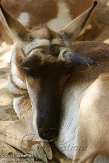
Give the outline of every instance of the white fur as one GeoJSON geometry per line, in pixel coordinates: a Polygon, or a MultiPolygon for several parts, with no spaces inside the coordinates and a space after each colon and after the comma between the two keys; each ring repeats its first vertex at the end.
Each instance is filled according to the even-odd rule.
{"type": "Polygon", "coordinates": [[[24,96],[22,96],[14,98],[13,102],[13,106],[16,113],[19,119],[21,117],[21,113],[19,108],[20,108],[21,103],[24,96]]]}
{"type": "Polygon", "coordinates": [[[23,48],[23,52],[24,50],[25,54],[27,54],[32,50],[38,47],[43,46],[49,46],[50,45],[50,41],[46,39],[35,39],[30,43],[29,41],[29,43],[24,45],[23,48]]]}
{"type": "Polygon", "coordinates": [[[71,88],[66,90],[63,98],[62,105],[63,113],[61,121],[60,131],[59,136],[56,142],[55,143],[59,150],[69,158],[72,159],[75,148],[76,150],[75,143],[76,133],[78,125],[78,114],[80,99],[82,94],[85,89],[85,86],[87,89],[87,85],[79,83],[79,85],[76,85],[72,86],[72,90],[71,88]]]}
{"type": "Polygon", "coordinates": [[[12,82],[10,78],[9,76],[8,85],[9,91],[14,94],[20,95],[18,94],[23,94],[27,91],[26,90],[22,90],[16,87],[12,82]]]}
{"type": "Polygon", "coordinates": [[[60,53],[59,54],[58,59],[62,60],[66,60],[65,59],[63,56],[64,52],[70,50],[67,48],[62,47],[60,50],[60,53]]]}
{"type": "Polygon", "coordinates": [[[30,16],[28,12],[21,12],[18,18],[19,22],[25,26],[28,26],[30,22],[30,16]]]}
{"type": "Polygon", "coordinates": [[[13,79],[13,80],[16,84],[16,85],[20,87],[18,88],[21,88],[26,89],[26,85],[25,82],[24,82],[18,77],[16,64],[12,63],[11,66],[11,71],[13,79]]]}
{"type": "Polygon", "coordinates": [[[72,19],[70,15],[69,10],[65,2],[61,1],[59,1],[58,4],[58,13],[57,17],[49,21],[48,22],[47,24],[49,28],[50,28],[55,31],[57,31],[61,29],[67,24],[72,21],[72,19]]]}
{"type": "Polygon", "coordinates": [[[26,89],[26,84],[23,80],[19,79],[21,78],[19,77],[17,71],[18,73],[18,70],[16,66],[16,57],[17,55],[16,48],[14,45],[12,52],[11,65],[11,73],[13,81],[16,85],[20,88],[26,89]]]}

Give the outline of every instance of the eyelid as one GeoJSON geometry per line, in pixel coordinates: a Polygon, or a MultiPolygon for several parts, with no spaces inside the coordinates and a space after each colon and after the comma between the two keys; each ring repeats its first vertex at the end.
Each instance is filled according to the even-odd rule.
{"type": "Polygon", "coordinates": [[[51,46],[51,52],[53,56],[58,57],[58,56],[60,53],[60,45],[55,44],[51,46]]]}

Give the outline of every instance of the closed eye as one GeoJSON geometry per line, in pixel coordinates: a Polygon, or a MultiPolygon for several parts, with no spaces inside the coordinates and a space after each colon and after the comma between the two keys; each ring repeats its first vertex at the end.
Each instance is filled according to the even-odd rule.
{"type": "Polygon", "coordinates": [[[52,45],[51,48],[51,55],[56,56],[54,57],[58,57],[58,56],[60,52],[60,46],[58,45],[52,45]]]}
{"type": "Polygon", "coordinates": [[[26,76],[35,77],[37,76],[37,71],[35,69],[25,68],[24,71],[26,76]]]}
{"type": "Polygon", "coordinates": [[[40,49],[43,54],[48,55],[50,54],[50,50],[49,46],[41,46],[40,49]]]}

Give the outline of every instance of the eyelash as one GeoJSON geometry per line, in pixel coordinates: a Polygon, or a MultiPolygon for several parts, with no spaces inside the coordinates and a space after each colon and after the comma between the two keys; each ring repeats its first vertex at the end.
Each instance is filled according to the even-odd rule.
{"type": "Polygon", "coordinates": [[[26,77],[27,76],[36,77],[37,75],[37,74],[36,70],[32,69],[26,69],[24,70],[25,72],[26,77]]]}

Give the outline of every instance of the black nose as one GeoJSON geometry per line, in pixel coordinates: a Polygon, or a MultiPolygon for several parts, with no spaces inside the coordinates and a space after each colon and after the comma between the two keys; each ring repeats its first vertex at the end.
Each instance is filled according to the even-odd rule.
{"type": "Polygon", "coordinates": [[[47,141],[51,141],[55,139],[58,134],[58,133],[57,129],[50,129],[52,128],[47,129],[39,128],[38,132],[39,130],[39,136],[43,139],[47,141]]]}

